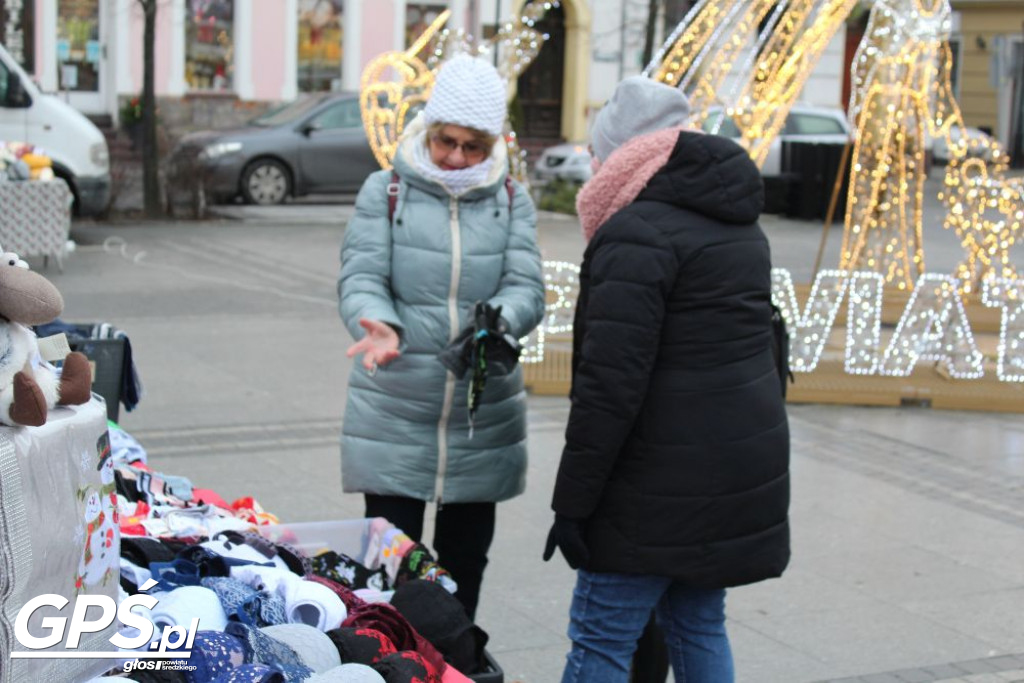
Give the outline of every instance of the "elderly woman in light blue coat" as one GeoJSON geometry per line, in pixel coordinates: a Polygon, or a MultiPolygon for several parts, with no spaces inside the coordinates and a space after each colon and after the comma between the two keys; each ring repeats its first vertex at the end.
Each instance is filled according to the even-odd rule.
{"type": "Polygon", "coordinates": [[[494,529],[495,505],[524,491],[526,464],[526,402],[521,367],[503,376],[488,376],[470,432],[467,400],[469,375],[460,381],[436,357],[470,323],[476,301],[498,307],[511,335],[522,338],[540,323],[545,305],[534,207],[525,189],[508,178],[507,150],[501,135],[506,113],[505,87],[493,66],[480,59],[461,55],[443,65],[425,111],[407,127],[394,159],[395,170],[371,174],[361,190],[345,235],[339,284],[340,314],[356,342],[347,355],[362,357],[350,376],[342,439],[342,474],[344,491],[365,493],[367,517],[384,516],[417,541],[421,537],[426,501],[437,502],[434,544],[439,563],[451,572],[459,586],[456,595],[473,618],[494,529]]]}

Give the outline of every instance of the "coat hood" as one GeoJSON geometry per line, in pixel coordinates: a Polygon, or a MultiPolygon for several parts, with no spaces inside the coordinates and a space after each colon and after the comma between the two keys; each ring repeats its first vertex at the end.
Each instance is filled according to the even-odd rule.
{"type": "Polygon", "coordinates": [[[726,223],[749,225],[757,220],[764,206],[764,187],[760,172],[745,150],[732,140],[719,136],[687,131],[681,131],[667,162],[651,179],[637,199],[664,202],[678,206],[726,223]]]}

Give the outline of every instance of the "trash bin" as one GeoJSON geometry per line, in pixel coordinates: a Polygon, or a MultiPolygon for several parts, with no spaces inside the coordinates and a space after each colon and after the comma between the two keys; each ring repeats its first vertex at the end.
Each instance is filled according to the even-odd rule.
{"type": "Polygon", "coordinates": [[[133,359],[130,341],[124,333],[108,323],[68,323],[59,319],[33,328],[40,338],[58,334],[65,334],[71,351],[81,351],[91,361],[93,372],[92,391],[105,399],[108,419],[117,422],[121,404],[129,411],[135,409],[141,394],[141,386],[133,359]]]}
{"type": "Polygon", "coordinates": [[[503,671],[489,652],[485,648],[484,654],[487,670],[470,675],[466,676],[476,683],[504,683],[504,676],[503,671]]]}
{"type": "Polygon", "coordinates": [[[121,401],[121,393],[124,380],[124,360],[126,339],[122,338],[96,339],[68,339],[71,351],[80,351],[89,359],[93,369],[92,391],[105,399],[108,419],[117,422],[119,418],[119,408],[121,401]]]}
{"type": "MultiPolygon", "coordinates": [[[[836,178],[839,172],[845,145],[788,141],[782,144],[782,174],[791,179],[784,213],[790,217],[809,220],[826,218],[835,187],[836,178]]],[[[849,175],[847,167],[835,206],[834,216],[840,216],[845,212],[849,175]]]]}

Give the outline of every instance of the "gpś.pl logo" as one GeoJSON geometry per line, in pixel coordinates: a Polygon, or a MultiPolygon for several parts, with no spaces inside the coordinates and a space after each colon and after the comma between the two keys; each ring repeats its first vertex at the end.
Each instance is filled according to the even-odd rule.
{"type": "MultiPolygon", "coordinates": [[[[177,661],[143,661],[148,660],[182,660],[190,657],[192,644],[199,627],[199,618],[193,618],[188,628],[177,625],[164,626],[158,641],[154,640],[155,626],[148,618],[132,610],[139,607],[151,610],[160,602],[156,597],[140,592],[127,598],[118,606],[112,598],[104,595],[81,595],[76,598],[70,620],[64,616],[46,616],[41,619],[41,627],[47,635],[37,636],[29,632],[28,623],[33,614],[42,607],[47,606],[62,612],[70,601],[59,594],[46,594],[35,597],[25,603],[16,617],[14,630],[16,641],[28,650],[11,652],[11,659],[130,659],[124,665],[125,673],[137,669],[195,669],[177,661]],[[121,633],[111,636],[109,641],[118,651],[77,651],[83,634],[102,631],[114,623],[115,618],[124,625],[135,629],[140,633],[130,637],[121,633]],[[90,606],[102,611],[98,618],[86,619],[90,606]],[[48,650],[63,640],[67,636],[63,651],[48,650]],[[133,651],[147,645],[151,651],[133,651]]],[[[158,584],[152,579],[140,586],[140,591],[146,591],[158,584]]]]}

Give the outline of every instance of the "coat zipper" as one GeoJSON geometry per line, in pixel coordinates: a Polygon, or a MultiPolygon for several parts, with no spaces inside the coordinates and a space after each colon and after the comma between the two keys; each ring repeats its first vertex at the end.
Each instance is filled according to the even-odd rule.
{"type": "MultiPolygon", "coordinates": [[[[458,286],[461,274],[461,236],[459,226],[459,208],[457,198],[453,197],[450,200],[450,227],[452,250],[451,278],[448,297],[449,331],[449,342],[453,341],[458,334],[458,302],[457,298],[458,286]]],[[[446,369],[446,383],[441,415],[438,424],[438,466],[435,484],[435,497],[439,510],[443,504],[443,488],[447,465],[447,429],[450,417],[455,387],[455,375],[446,369]]]]}

